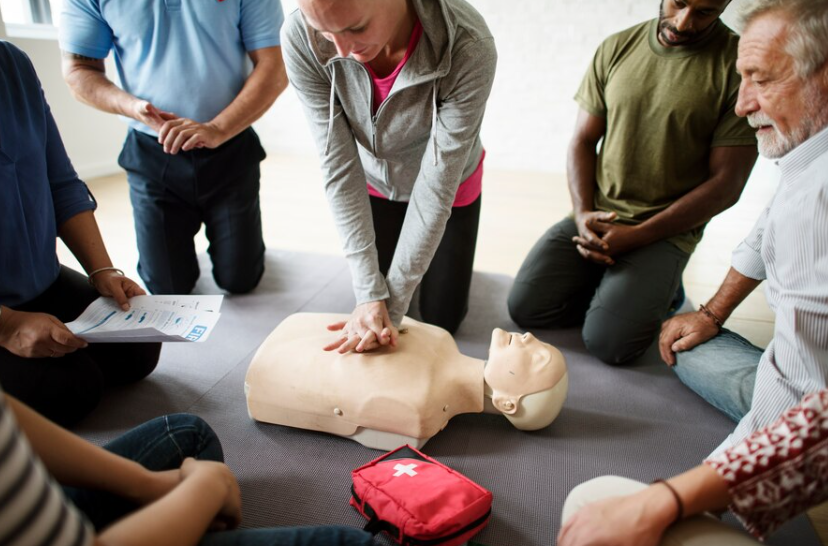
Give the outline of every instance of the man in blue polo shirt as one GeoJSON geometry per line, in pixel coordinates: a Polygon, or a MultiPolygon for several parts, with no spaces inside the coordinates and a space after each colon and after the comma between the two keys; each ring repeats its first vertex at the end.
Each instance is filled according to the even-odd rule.
{"type": "Polygon", "coordinates": [[[128,306],[127,298],[145,293],[140,287],[112,265],[94,217],[96,203],[74,170],[66,152],[32,64],[24,53],[8,42],[0,41],[0,219],[0,383],[6,391],[61,425],[71,425],[93,410],[98,403],[106,386],[130,383],[141,379],[153,371],[159,358],[161,344],[139,344],[87,343],[73,334],[64,323],[75,319],[93,301],[102,295],[112,297],[122,306],[128,306]],[[57,259],[55,242],[59,235],[86,271],[85,275],[61,265],[57,259]]]}
{"type": "Polygon", "coordinates": [[[138,272],[151,293],[190,293],[199,275],[193,237],[204,223],[216,284],[231,293],[245,293],[256,287],[264,271],[264,246],[259,199],[260,162],[266,156],[251,125],[268,109],[287,85],[278,34],[284,17],[278,0],[65,0],[60,27],[60,45],[64,53],[63,74],[77,99],[101,110],[125,116],[130,129],[118,162],[127,171],[139,250],[138,272]],[[121,86],[115,86],[105,73],[104,59],[112,48],[121,86]]]}

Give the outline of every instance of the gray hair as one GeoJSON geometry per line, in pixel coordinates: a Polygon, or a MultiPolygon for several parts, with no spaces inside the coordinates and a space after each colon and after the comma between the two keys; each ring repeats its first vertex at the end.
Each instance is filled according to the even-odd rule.
{"type": "Polygon", "coordinates": [[[741,32],[753,21],[760,16],[773,12],[781,13],[790,20],[789,38],[784,50],[793,58],[796,72],[800,78],[807,79],[823,66],[828,59],[828,0],[745,0],[739,10],[739,28],[741,32]]]}

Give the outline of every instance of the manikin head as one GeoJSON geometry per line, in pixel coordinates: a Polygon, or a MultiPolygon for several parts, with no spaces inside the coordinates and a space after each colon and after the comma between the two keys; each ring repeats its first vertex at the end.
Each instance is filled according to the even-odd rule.
{"type": "Polygon", "coordinates": [[[731,0],[661,0],[659,11],[658,40],[663,46],[670,47],[690,45],[705,37],[712,29],[715,24],[731,0]]]}
{"type": "Polygon", "coordinates": [[[402,32],[406,25],[409,15],[409,6],[406,0],[298,0],[298,4],[306,23],[335,45],[338,55],[345,57],[349,56],[362,63],[369,63],[388,47],[395,48],[402,44],[403,49],[410,37],[402,32]]]}
{"type": "Polygon", "coordinates": [[[828,110],[824,107],[828,99],[828,0],[749,0],[743,6],[740,13],[743,30],[739,45],[737,68],[742,77],[736,109],[738,115],[747,117],[749,124],[758,129],[756,134],[760,153],[769,158],[780,158],[828,126],[828,110]]]}
{"type": "Polygon", "coordinates": [[[510,333],[497,328],[493,331],[488,360],[484,372],[484,379],[488,388],[486,394],[494,408],[504,414],[516,428],[523,430],[535,430],[548,426],[557,416],[565,400],[568,388],[568,376],[564,357],[555,347],[540,341],[531,334],[510,333]]]}

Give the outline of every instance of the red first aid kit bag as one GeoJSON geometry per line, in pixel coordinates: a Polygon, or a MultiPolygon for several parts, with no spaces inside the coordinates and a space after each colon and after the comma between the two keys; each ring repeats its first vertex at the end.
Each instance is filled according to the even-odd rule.
{"type": "Polygon", "coordinates": [[[452,469],[406,445],[388,453],[353,471],[352,497],[349,503],[369,520],[364,529],[374,534],[385,532],[402,546],[459,546],[479,532],[488,522],[491,513],[492,493],[452,469]]]}

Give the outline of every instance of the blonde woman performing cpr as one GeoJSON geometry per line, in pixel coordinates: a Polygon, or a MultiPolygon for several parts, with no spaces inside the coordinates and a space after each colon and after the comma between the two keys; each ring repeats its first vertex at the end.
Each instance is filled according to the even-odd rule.
{"type": "Polygon", "coordinates": [[[320,154],[326,192],[352,273],[356,307],[347,320],[329,327],[338,332],[326,349],[359,352],[397,343],[398,326],[409,307],[416,287],[420,286],[419,310],[424,321],[454,332],[466,314],[479,218],[484,149],[478,134],[495,72],[496,54],[493,38],[480,14],[463,0],[298,0],[299,9],[289,17],[281,33],[288,76],[302,102],[320,154]]]}

